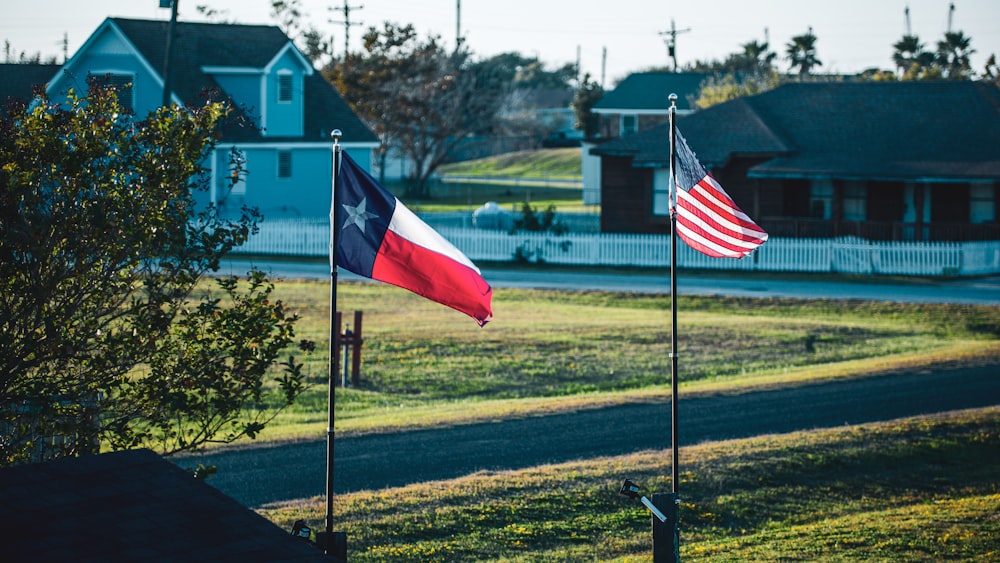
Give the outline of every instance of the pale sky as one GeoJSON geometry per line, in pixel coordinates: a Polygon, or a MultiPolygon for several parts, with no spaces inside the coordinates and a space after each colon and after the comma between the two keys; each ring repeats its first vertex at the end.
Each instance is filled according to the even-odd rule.
{"type": "MultiPolygon", "coordinates": [[[[823,64],[817,72],[852,73],[873,67],[892,69],[892,46],[906,31],[904,11],[909,6],[911,29],[931,51],[947,30],[950,4],[955,5],[950,28],[972,38],[972,70],[980,74],[990,53],[1000,57],[1000,0],[711,0],[413,0],[350,0],[350,38],[351,50],[359,50],[363,30],[386,21],[414,25],[420,35],[438,34],[446,45],[454,45],[457,24],[474,54],[481,58],[512,51],[539,58],[550,69],[579,60],[583,71],[600,81],[603,72],[606,87],[632,72],[669,64],[663,33],[669,30],[673,19],[677,35],[677,57],[680,65],[697,60],[722,59],[748,41],[769,38],[771,49],[779,54],[778,69],[788,70],[783,51],[790,38],[812,28],[817,37],[817,55],[823,64]]],[[[23,51],[62,57],[63,34],[67,34],[70,57],[107,16],[167,20],[171,11],[159,8],[159,0],[4,0],[0,13],[0,41],[9,41],[15,53],[23,51]]],[[[269,0],[179,0],[180,20],[205,21],[195,8],[205,4],[220,12],[226,21],[272,24],[269,0]]],[[[333,36],[337,54],[344,50],[343,0],[301,0],[301,5],[313,26],[333,36]]]]}

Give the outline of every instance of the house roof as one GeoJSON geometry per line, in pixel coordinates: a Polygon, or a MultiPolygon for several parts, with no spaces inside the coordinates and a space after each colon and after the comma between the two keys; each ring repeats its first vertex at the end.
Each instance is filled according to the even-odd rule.
{"type": "Polygon", "coordinates": [[[331,561],[319,549],[274,524],[149,450],[133,450],[17,466],[0,470],[0,544],[6,559],[23,561],[331,561]]]}
{"type": "MultiPolygon", "coordinates": [[[[295,49],[288,37],[277,27],[264,25],[222,24],[178,22],[175,26],[171,75],[173,92],[186,104],[201,103],[206,91],[218,88],[217,82],[203,70],[207,67],[223,67],[262,70],[286,48],[295,49]]],[[[295,138],[263,137],[256,128],[232,126],[224,129],[225,141],[246,142],[263,141],[272,142],[293,141],[329,141],[330,130],[341,129],[345,143],[378,143],[378,138],[361,121],[330,83],[316,72],[310,72],[305,78],[304,136],[295,138]]],[[[165,43],[169,22],[120,18],[109,18],[104,25],[114,25],[136,49],[155,72],[162,75],[166,49],[165,43]]],[[[245,114],[252,115],[261,108],[239,108],[245,114]]],[[[310,64],[303,58],[304,65],[310,64]]]]}
{"type": "Polygon", "coordinates": [[[631,74],[593,106],[593,111],[597,113],[648,113],[667,114],[669,109],[668,96],[672,93],[678,94],[677,107],[679,111],[695,110],[688,99],[697,95],[701,84],[710,74],[696,73],[645,72],[631,74]]]}
{"type": "MultiPolygon", "coordinates": [[[[906,82],[792,83],[755,96],[732,100],[678,119],[678,127],[702,162],[711,167],[724,165],[731,157],[759,157],[766,161],[749,169],[749,177],[779,177],[941,181],[1000,180],[1000,88],[972,81],[906,82]]],[[[594,148],[594,154],[633,156],[635,166],[667,167],[667,124],[594,148]]]]}
{"type": "Polygon", "coordinates": [[[34,96],[33,90],[34,86],[45,86],[57,73],[62,66],[55,64],[0,64],[0,108],[4,107],[10,99],[16,99],[27,102],[34,96]]]}

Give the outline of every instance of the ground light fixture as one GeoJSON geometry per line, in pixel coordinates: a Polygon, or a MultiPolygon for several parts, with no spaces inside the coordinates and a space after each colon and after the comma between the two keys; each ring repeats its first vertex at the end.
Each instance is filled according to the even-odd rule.
{"type": "Polygon", "coordinates": [[[625,478],[621,487],[619,493],[632,499],[639,498],[640,502],[648,508],[652,514],[658,518],[661,522],[666,523],[667,521],[667,516],[662,513],[647,497],[639,494],[639,487],[630,480],[625,478]]]}

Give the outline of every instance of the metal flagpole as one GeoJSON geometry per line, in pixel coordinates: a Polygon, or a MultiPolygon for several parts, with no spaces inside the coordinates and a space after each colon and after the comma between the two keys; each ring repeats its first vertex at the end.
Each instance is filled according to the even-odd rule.
{"type": "Polygon", "coordinates": [[[669,98],[671,106],[669,111],[670,129],[670,194],[669,198],[671,233],[671,264],[670,268],[671,286],[671,314],[672,320],[671,343],[671,409],[672,417],[671,428],[672,470],[672,492],[677,495],[679,491],[678,448],[678,415],[677,402],[678,388],[677,289],[676,271],[677,261],[677,190],[676,167],[676,94],[670,94],[669,98]]]}
{"type": "Polygon", "coordinates": [[[339,344],[339,328],[336,323],[337,311],[337,272],[338,226],[336,221],[337,189],[342,153],[340,142],[341,130],[335,129],[330,133],[333,141],[332,154],[332,175],[330,221],[330,243],[329,254],[331,278],[330,293],[330,328],[328,374],[328,412],[327,445],[326,504],[325,536],[324,547],[326,555],[335,554],[333,530],[334,460],[335,382],[339,344]]]}
{"type": "Polygon", "coordinates": [[[669,497],[669,503],[666,508],[668,517],[666,534],[670,544],[670,551],[659,558],[654,552],[654,560],[679,562],[679,520],[678,515],[679,501],[678,379],[677,283],[677,192],[678,188],[676,158],[676,103],[678,96],[672,92],[668,98],[670,102],[669,115],[669,206],[671,241],[670,267],[671,323],[671,413],[672,493],[669,497]]]}

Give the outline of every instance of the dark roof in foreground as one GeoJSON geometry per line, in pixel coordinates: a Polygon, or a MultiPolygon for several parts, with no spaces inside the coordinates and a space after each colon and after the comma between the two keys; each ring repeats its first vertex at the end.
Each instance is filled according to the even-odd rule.
{"type": "Polygon", "coordinates": [[[169,561],[187,562],[196,561],[331,561],[318,548],[290,534],[149,450],[132,450],[0,469],[0,558],[9,561],[58,562],[169,561]]]}
{"type": "MultiPolygon", "coordinates": [[[[751,177],[821,177],[899,181],[997,180],[1000,174],[1000,88],[973,81],[792,83],[758,95],[732,100],[678,119],[678,127],[703,164],[720,167],[733,157],[751,157],[768,159],[748,171],[751,177]]],[[[668,126],[661,126],[601,145],[592,150],[596,154],[632,156],[636,166],[668,166],[668,126]]]]}

